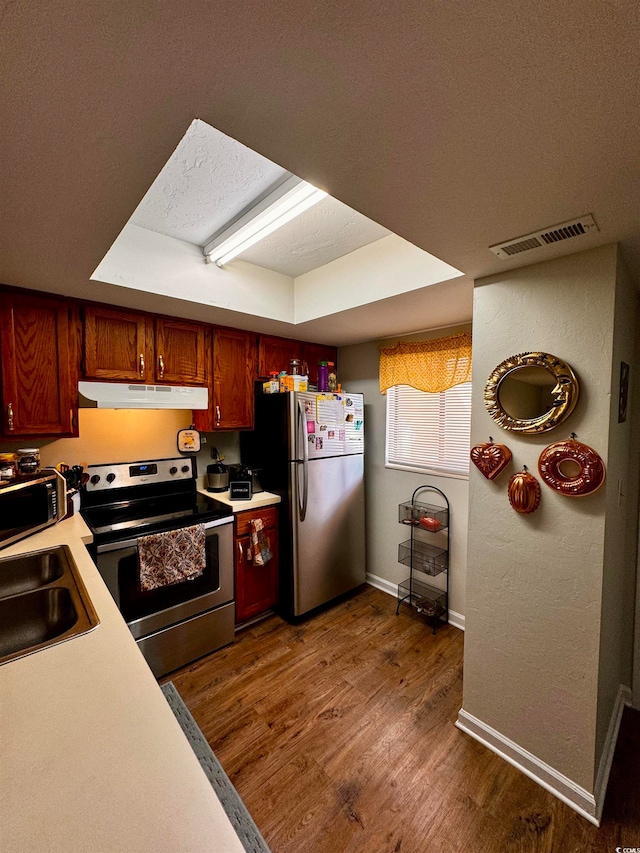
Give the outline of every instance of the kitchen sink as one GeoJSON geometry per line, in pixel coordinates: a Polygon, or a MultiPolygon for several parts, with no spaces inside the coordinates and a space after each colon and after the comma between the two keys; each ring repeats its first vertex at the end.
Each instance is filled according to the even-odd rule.
{"type": "Polygon", "coordinates": [[[0,665],[86,633],[98,625],[99,621],[67,545],[12,557],[0,559],[0,665]]]}
{"type": "Polygon", "coordinates": [[[0,598],[17,594],[47,585],[61,577],[64,572],[64,565],[57,549],[49,552],[36,552],[0,561],[0,598]]]}

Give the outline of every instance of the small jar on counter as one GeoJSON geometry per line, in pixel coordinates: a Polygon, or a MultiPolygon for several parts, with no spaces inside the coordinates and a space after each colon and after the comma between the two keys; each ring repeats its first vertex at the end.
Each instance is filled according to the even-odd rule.
{"type": "Polygon", "coordinates": [[[301,363],[299,359],[290,359],[289,375],[300,375],[300,371],[301,363]]]}
{"type": "Polygon", "coordinates": [[[40,468],[40,452],[39,448],[23,448],[17,450],[17,463],[19,474],[34,474],[38,472],[40,468]]]}
{"type": "Polygon", "coordinates": [[[17,454],[10,452],[0,453],[0,482],[5,482],[14,479],[17,475],[17,454]]]}

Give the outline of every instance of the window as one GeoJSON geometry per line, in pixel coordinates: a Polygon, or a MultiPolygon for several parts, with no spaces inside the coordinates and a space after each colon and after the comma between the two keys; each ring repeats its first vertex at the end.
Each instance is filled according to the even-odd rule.
{"type": "Polygon", "coordinates": [[[429,470],[447,474],[468,475],[469,469],[471,399],[471,382],[466,382],[436,393],[428,393],[406,385],[396,385],[387,389],[386,450],[386,465],[420,471],[429,470]]]}

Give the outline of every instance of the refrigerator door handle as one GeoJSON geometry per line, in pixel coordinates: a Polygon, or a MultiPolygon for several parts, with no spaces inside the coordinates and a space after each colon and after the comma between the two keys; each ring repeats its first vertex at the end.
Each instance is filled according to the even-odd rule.
{"type": "Polygon", "coordinates": [[[297,477],[297,491],[299,515],[300,521],[304,521],[306,516],[308,497],[308,464],[309,460],[307,435],[306,430],[306,418],[304,408],[304,403],[300,398],[298,401],[298,438],[302,447],[302,461],[298,461],[298,465],[302,465],[303,476],[302,491],[302,500],[300,496],[300,476],[297,477]]]}

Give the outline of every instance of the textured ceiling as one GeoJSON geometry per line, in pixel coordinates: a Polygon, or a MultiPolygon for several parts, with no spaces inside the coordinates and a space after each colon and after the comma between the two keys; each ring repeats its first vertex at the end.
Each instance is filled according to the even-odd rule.
{"type": "MultiPolygon", "coordinates": [[[[135,211],[130,221],[135,225],[201,246],[253,204],[257,198],[282,180],[289,173],[264,157],[199,120],[194,120],[186,133],[135,211]]],[[[243,260],[294,277],[301,275],[387,235],[388,231],[335,199],[328,197],[239,256],[243,260]]]]}
{"type": "Polygon", "coordinates": [[[235,218],[259,196],[288,175],[285,170],[243,145],[201,121],[197,120],[192,123],[131,217],[133,224],[198,245],[203,245],[218,231],[235,218]]]}
{"type": "MultiPolygon", "coordinates": [[[[346,205],[466,273],[471,279],[617,240],[634,279],[640,279],[640,76],[638,69],[640,6],[636,0],[539,1],[534,7],[488,0],[465,2],[354,0],[348,4],[313,0],[179,2],[175,0],[132,0],[128,4],[80,4],[72,0],[18,3],[0,0],[0,58],[3,81],[0,213],[0,280],[10,284],[123,304],[134,297],[124,288],[89,281],[92,273],[196,117],[331,194],[346,205]],[[487,246],[592,212],[600,232],[503,261],[492,255],[487,246]]],[[[374,327],[391,335],[431,325],[428,298],[381,303],[374,327]]],[[[192,311],[177,298],[169,306],[177,316],[192,311]]],[[[320,322],[306,331],[321,338],[328,325],[320,322]]],[[[360,333],[357,310],[348,326],[360,333]]],[[[470,318],[470,297],[463,308],[470,318]]]]}

